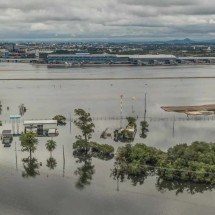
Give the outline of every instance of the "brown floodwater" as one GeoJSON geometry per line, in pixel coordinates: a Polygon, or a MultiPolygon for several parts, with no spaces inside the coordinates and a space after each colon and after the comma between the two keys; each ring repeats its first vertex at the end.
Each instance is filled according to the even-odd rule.
{"type": "MultiPolygon", "coordinates": [[[[112,138],[100,139],[101,132],[108,128],[112,132],[120,126],[120,95],[123,95],[123,118],[127,116],[138,116],[138,130],[133,144],[142,143],[165,150],[179,143],[190,143],[196,140],[214,142],[215,136],[214,131],[215,121],[213,116],[207,117],[187,118],[186,115],[175,113],[168,113],[162,110],[160,106],[214,104],[215,78],[190,79],[134,80],[36,80],[24,80],[16,81],[12,79],[39,78],[101,78],[144,77],[176,77],[183,76],[192,77],[214,76],[215,66],[211,65],[194,66],[140,67],[120,67],[48,69],[44,66],[33,66],[29,64],[0,63],[0,79],[11,79],[6,81],[0,80],[0,99],[2,106],[2,111],[0,118],[3,122],[1,129],[11,128],[11,123],[8,115],[19,113],[18,105],[25,104],[27,111],[21,119],[20,132],[23,128],[22,121],[28,119],[49,119],[58,114],[66,115],[68,124],[59,128],[59,136],[54,138],[57,143],[57,148],[53,151],[54,164],[51,170],[49,161],[50,155],[44,146],[49,137],[40,137],[37,149],[33,155],[38,166],[32,171],[22,159],[28,157],[28,153],[21,151],[19,138],[15,137],[10,148],[6,148],[0,145],[0,202],[1,214],[34,215],[40,214],[111,215],[149,214],[170,215],[189,214],[206,215],[215,214],[215,188],[205,185],[178,183],[159,183],[156,177],[148,177],[140,184],[133,185],[129,179],[122,182],[114,180],[111,176],[111,168],[113,168],[114,159],[107,161],[94,158],[88,163],[77,163],[78,159],[73,156],[73,144],[76,135],[81,134],[70,122],[70,118],[74,120],[74,108],[82,108],[91,113],[96,127],[92,140],[113,145],[116,149],[126,143],[114,142],[112,138]],[[149,124],[149,132],[147,138],[142,140],[139,136],[140,132],[139,122],[144,118],[145,104],[145,92],[147,96],[147,110],[146,118],[149,124]],[[63,157],[63,146],[65,151],[65,163],[63,157]]],[[[121,124],[126,125],[126,121],[124,118],[121,124]]]]}

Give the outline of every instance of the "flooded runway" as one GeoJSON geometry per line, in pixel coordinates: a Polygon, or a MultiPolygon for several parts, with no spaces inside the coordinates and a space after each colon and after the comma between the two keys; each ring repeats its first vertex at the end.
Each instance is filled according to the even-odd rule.
{"type": "MultiPolygon", "coordinates": [[[[28,110],[21,119],[20,125],[24,120],[37,119],[50,119],[56,115],[61,114],[67,117],[67,125],[59,127],[59,136],[54,138],[57,143],[57,147],[52,154],[56,161],[56,167],[52,170],[46,165],[50,155],[44,146],[49,137],[40,137],[37,149],[33,155],[41,165],[37,168],[38,174],[33,177],[23,178],[23,159],[29,154],[21,151],[19,138],[15,136],[11,148],[4,148],[1,143],[0,150],[0,160],[1,180],[0,189],[1,195],[0,204],[1,214],[76,214],[103,215],[158,214],[166,215],[193,214],[214,214],[215,190],[210,187],[192,184],[177,184],[173,183],[159,184],[155,177],[148,177],[143,184],[132,185],[131,181],[120,182],[112,179],[110,170],[113,166],[114,160],[105,161],[93,158],[90,166],[92,175],[82,189],[76,186],[80,179],[80,175],[74,174],[81,165],[73,155],[73,143],[79,132],[69,120],[74,118],[74,108],[83,108],[95,118],[95,132],[91,140],[101,143],[107,143],[113,145],[116,149],[125,143],[114,142],[112,138],[100,139],[101,132],[108,128],[112,131],[120,126],[120,120],[109,118],[114,117],[120,119],[120,96],[123,95],[123,118],[130,116],[138,117],[138,130],[133,144],[141,142],[164,150],[179,143],[190,143],[196,140],[214,142],[215,137],[214,132],[215,120],[204,120],[176,121],[168,120],[150,121],[150,118],[177,118],[186,116],[180,113],[168,113],[162,110],[161,106],[214,104],[215,100],[214,95],[215,90],[214,77],[215,66],[151,67],[89,68],[49,69],[43,66],[36,67],[29,64],[0,63],[0,99],[2,106],[2,111],[0,118],[4,124],[0,129],[12,126],[8,116],[18,113],[20,104],[24,104],[28,110]],[[140,120],[144,116],[145,102],[145,93],[147,93],[147,117],[149,125],[149,132],[146,139],[140,138],[140,120]],[[63,146],[65,150],[65,166],[63,158],[63,146]],[[161,81],[160,77],[167,77],[161,81]],[[189,78],[176,78],[185,76],[189,78]]],[[[122,123],[126,125],[125,118],[122,123]]]]}

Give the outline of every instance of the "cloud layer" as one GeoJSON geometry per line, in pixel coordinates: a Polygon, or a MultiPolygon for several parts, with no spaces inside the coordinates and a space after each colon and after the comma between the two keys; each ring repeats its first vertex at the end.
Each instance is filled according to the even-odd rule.
{"type": "Polygon", "coordinates": [[[214,0],[127,0],[39,0],[0,0],[0,38],[21,37],[25,38],[40,37],[122,37],[161,38],[160,39],[189,37],[194,38],[212,38],[215,34],[215,4],[214,0]]]}

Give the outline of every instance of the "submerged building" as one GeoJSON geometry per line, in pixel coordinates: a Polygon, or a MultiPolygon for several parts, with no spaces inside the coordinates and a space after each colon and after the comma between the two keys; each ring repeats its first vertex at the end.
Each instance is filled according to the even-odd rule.
{"type": "Polygon", "coordinates": [[[103,64],[120,63],[124,64],[125,63],[131,63],[129,57],[118,57],[117,55],[103,54],[96,54],[82,53],[78,53],[76,54],[52,54],[48,55],[48,63],[51,64],[60,64],[65,63],[84,64],[103,64]]]}
{"type": "Polygon", "coordinates": [[[175,63],[176,61],[176,57],[172,55],[122,55],[102,54],[78,53],[75,53],[77,54],[49,54],[47,58],[48,62],[48,64],[116,64],[129,65],[133,65],[150,64],[148,65],[157,64],[168,64],[175,63]]]}

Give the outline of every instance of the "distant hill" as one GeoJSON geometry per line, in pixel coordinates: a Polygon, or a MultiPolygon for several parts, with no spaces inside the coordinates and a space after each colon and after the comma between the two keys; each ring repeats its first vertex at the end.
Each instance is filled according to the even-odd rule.
{"type": "Polygon", "coordinates": [[[178,40],[171,40],[166,42],[166,43],[171,44],[193,44],[197,42],[195,41],[194,41],[188,38],[184,38],[186,39],[178,40]]]}

